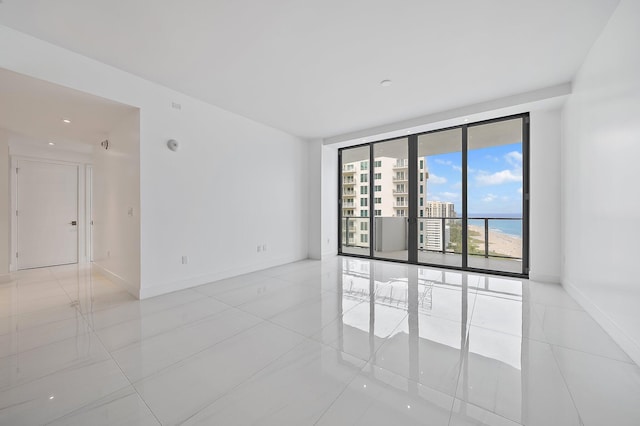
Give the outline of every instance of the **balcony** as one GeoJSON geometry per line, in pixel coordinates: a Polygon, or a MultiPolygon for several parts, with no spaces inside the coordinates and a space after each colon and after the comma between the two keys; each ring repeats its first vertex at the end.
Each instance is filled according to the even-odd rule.
{"type": "Polygon", "coordinates": [[[355,191],[344,191],[342,196],[346,198],[355,197],[356,194],[355,191]]]}
{"type": "Polygon", "coordinates": [[[407,182],[408,180],[407,176],[405,175],[397,175],[393,177],[393,182],[407,182]]]}
{"type": "Polygon", "coordinates": [[[343,185],[355,185],[355,179],[351,178],[347,178],[343,179],[343,185]]]}
{"type": "Polygon", "coordinates": [[[343,166],[342,171],[343,174],[351,174],[356,173],[356,170],[355,166],[351,165],[347,165],[349,166],[343,166]]]}
{"type": "Polygon", "coordinates": [[[393,166],[393,168],[394,170],[399,169],[407,169],[408,167],[408,160],[398,160],[393,166]]]}
{"type": "Polygon", "coordinates": [[[353,202],[346,202],[346,201],[342,203],[342,207],[345,208],[355,208],[356,204],[353,202]]]}
{"type": "Polygon", "coordinates": [[[403,202],[394,202],[393,206],[395,207],[393,208],[408,208],[409,206],[407,201],[403,202]]]}
{"type": "Polygon", "coordinates": [[[402,188],[398,189],[393,189],[393,194],[396,195],[407,195],[408,193],[406,189],[402,188]]]}
{"type": "MultiPolygon", "coordinates": [[[[470,268],[519,274],[523,272],[523,259],[522,218],[474,217],[468,218],[467,239],[468,254],[467,264],[470,268]]],[[[462,218],[442,217],[418,218],[418,261],[422,264],[460,267],[462,263],[462,218]]],[[[375,248],[375,257],[383,259],[408,260],[408,241],[405,240],[404,249],[395,247],[389,250],[383,246],[375,248]]],[[[343,253],[355,254],[369,256],[369,248],[358,246],[346,246],[343,238],[343,247],[349,247],[343,253]]],[[[395,219],[388,217],[376,217],[372,234],[377,235],[375,229],[386,220],[395,219]]],[[[360,219],[345,219],[349,222],[360,219]]],[[[405,227],[409,226],[405,216],[405,227]]],[[[405,236],[407,228],[404,229],[405,236]]]]}

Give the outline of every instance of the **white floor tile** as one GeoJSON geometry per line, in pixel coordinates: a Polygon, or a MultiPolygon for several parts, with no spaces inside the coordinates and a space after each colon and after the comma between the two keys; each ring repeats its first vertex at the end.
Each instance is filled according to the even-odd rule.
{"type": "Polygon", "coordinates": [[[449,426],[517,426],[521,424],[499,416],[492,412],[460,400],[456,399],[454,403],[449,426]]]}
{"type": "Polygon", "coordinates": [[[536,305],[533,312],[540,318],[546,342],[560,346],[631,363],[632,361],[594,319],[584,311],[540,305],[536,305]]]}
{"type": "Polygon", "coordinates": [[[134,384],[141,396],[161,422],[173,424],[182,422],[240,384],[290,350],[305,338],[279,327],[267,324],[261,324],[231,338],[175,365],[139,382],[134,384]]]}
{"type": "Polygon", "coordinates": [[[579,416],[548,344],[486,329],[472,326],[469,332],[468,349],[460,375],[456,397],[462,401],[467,402],[518,423],[529,425],[580,425],[579,416]]]}
{"type": "Polygon", "coordinates": [[[89,326],[82,316],[79,314],[74,318],[65,319],[44,324],[24,330],[20,330],[0,336],[0,358],[29,350],[75,336],[85,334],[91,331],[89,326]]]}
{"type": "Polygon", "coordinates": [[[112,356],[118,363],[128,378],[133,382],[138,381],[200,352],[257,324],[259,320],[235,309],[230,309],[201,321],[154,336],[113,352],[112,356]]]}
{"type": "Polygon", "coordinates": [[[349,385],[347,389],[343,392],[321,417],[317,424],[330,426],[347,425],[425,425],[444,426],[448,424],[453,398],[388,371],[368,365],[349,385]]]}
{"type": "Polygon", "coordinates": [[[463,351],[466,341],[466,326],[460,323],[436,317],[417,314],[409,314],[395,331],[392,337],[388,338],[371,360],[372,364],[451,396],[455,396],[456,387],[463,358],[463,351]]]}
{"type": "Polygon", "coordinates": [[[113,425],[128,426],[159,426],[160,424],[136,392],[134,388],[130,386],[91,403],[73,412],[50,423],[51,426],[109,426],[113,425]]]}
{"type": "Polygon", "coordinates": [[[98,330],[97,333],[105,347],[110,351],[117,350],[142,340],[193,322],[218,313],[231,307],[213,299],[206,297],[198,300],[147,315],[98,330]]]}
{"type": "Polygon", "coordinates": [[[234,390],[226,394],[188,420],[184,425],[243,425],[254,424],[279,426],[284,425],[300,425],[313,424],[359,371],[364,366],[364,362],[311,341],[306,341],[283,356],[234,390]],[[247,401],[252,401],[251,408],[247,410],[247,401]]]}
{"type": "Polygon", "coordinates": [[[321,425],[571,425],[640,425],[640,369],[561,287],[512,278],[337,256],[321,261],[306,260],[140,301],[88,266],[72,265],[17,272],[0,284],[0,424],[112,425],[202,424],[321,425]]]}
{"type": "Polygon", "coordinates": [[[569,349],[554,346],[553,350],[585,426],[608,425],[625,426],[640,425],[640,368],[636,365],[609,359],[569,349]]]}
{"type": "Polygon", "coordinates": [[[129,383],[113,360],[106,360],[74,368],[65,369],[38,379],[0,392],[0,424],[7,425],[36,425],[43,424],[58,418],[129,385],[129,383]]]}
{"type": "Polygon", "coordinates": [[[35,380],[58,371],[109,359],[109,355],[94,334],[88,333],[76,336],[0,359],[0,390],[2,390],[35,380]]]}

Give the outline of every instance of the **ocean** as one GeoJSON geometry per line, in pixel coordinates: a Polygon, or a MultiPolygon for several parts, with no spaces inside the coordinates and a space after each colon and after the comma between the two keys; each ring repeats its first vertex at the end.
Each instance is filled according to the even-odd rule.
{"type": "Polygon", "coordinates": [[[522,238],[522,219],[520,214],[505,214],[489,213],[487,214],[483,213],[481,214],[469,214],[469,224],[482,227],[484,226],[484,220],[475,220],[470,218],[477,217],[486,217],[491,218],[488,223],[490,230],[492,230],[520,238],[522,238]],[[520,220],[500,220],[500,218],[517,218],[520,220]]]}

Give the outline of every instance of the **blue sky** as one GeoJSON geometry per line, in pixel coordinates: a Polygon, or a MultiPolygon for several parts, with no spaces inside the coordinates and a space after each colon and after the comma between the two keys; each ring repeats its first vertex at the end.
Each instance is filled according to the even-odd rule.
{"type": "MultiPolygon", "coordinates": [[[[468,151],[469,178],[468,185],[468,210],[470,215],[475,215],[492,213],[521,215],[522,207],[522,144],[518,143],[468,151]]],[[[462,214],[462,176],[461,172],[462,158],[461,152],[426,157],[429,173],[429,178],[427,184],[427,199],[454,202],[457,214],[462,214]]]]}

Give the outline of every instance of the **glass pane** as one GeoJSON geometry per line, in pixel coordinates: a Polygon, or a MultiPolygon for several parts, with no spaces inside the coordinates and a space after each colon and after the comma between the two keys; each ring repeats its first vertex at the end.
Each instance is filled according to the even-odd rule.
{"type": "Polygon", "coordinates": [[[373,184],[374,194],[374,256],[380,258],[402,260],[408,260],[408,139],[403,138],[391,141],[376,143],[374,147],[374,180],[373,184]]]}
{"type": "Polygon", "coordinates": [[[417,191],[418,199],[417,213],[418,223],[417,242],[419,263],[455,266],[462,267],[462,218],[462,131],[460,128],[427,134],[418,136],[418,187],[411,190],[417,191]]]}
{"type": "Polygon", "coordinates": [[[469,244],[468,267],[517,273],[523,273],[522,262],[523,249],[522,228],[522,183],[523,179],[522,158],[522,118],[468,127],[468,219],[469,244]]]}
{"type": "Polygon", "coordinates": [[[341,182],[342,186],[341,225],[342,239],[341,243],[342,253],[370,256],[369,243],[369,146],[350,149],[342,150],[342,163],[341,182]]]}

